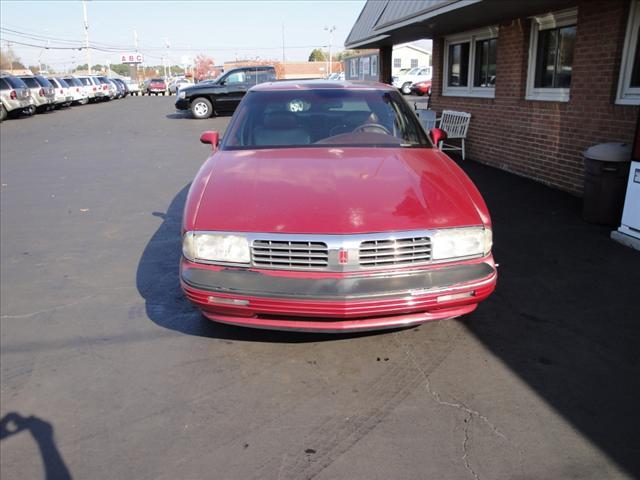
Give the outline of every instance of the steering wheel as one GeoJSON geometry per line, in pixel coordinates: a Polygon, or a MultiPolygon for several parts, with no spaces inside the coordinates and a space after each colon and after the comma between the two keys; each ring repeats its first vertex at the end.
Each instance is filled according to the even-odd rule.
{"type": "Polygon", "coordinates": [[[380,124],[374,123],[368,123],[360,125],[353,130],[353,133],[362,132],[366,130],[372,128],[370,129],[378,130],[382,131],[384,134],[391,135],[391,132],[384,126],[380,124]]]}

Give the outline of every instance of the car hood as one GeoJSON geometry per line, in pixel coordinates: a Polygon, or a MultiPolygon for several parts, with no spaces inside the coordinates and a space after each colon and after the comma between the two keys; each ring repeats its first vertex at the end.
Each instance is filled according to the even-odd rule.
{"type": "Polygon", "coordinates": [[[471,199],[452,162],[447,156],[434,149],[390,148],[300,148],[256,150],[219,151],[209,159],[211,174],[197,206],[195,229],[200,230],[277,233],[317,233],[338,234],[426,229],[483,224],[478,209],[471,199]]]}

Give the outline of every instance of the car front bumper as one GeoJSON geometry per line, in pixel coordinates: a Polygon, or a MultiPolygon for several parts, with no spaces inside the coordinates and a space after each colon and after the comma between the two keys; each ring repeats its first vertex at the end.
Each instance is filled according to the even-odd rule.
{"type": "Polygon", "coordinates": [[[190,103],[188,99],[184,98],[185,99],[180,99],[176,100],[175,104],[175,108],[179,110],[188,110],[190,107],[190,103]]]}
{"type": "Polygon", "coordinates": [[[495,289],[497,274],[493,258],[489,256],[482,259],[447,265],[429,266],[419,269],[349,274],[232,268],[192,263],[183,258],[181,262],[181,285],[188,299],[199,308],[207,318],[224,323],[265,329],[334,332],[361,331],[403,327],[440,319],[456,317],[470,312],[495,289]]]}

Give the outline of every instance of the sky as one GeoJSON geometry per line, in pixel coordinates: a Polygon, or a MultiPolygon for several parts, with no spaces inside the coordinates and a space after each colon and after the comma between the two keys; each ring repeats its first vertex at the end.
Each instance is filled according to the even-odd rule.
{"type": "MultiPolygon", "coordinates": [[[[161,64],[161,56],[168,56],[174,64],[179,64],[199,54],[204,54],[214,59],[217,65],[234,59],[255,58],[282,61],[283,29],[286,61],[307,60],[312,49],[318,47],[327,48],[330,34],[323,28],[335,26],[332,43],[334,52],[343,49],[344,42],[364,5],[366,0],[280,1],[118,1],[92,0],[87,3],[90,41],[101,44],[102,49],[110,52],[91,50],[91,64],[120,63],[120,53],[134,51],[134,29],[137,33],[139,50],[145,54],[145,63],[152,65],[161,64]]],[[[56,1],[29,1],[1,0],[0,5],[0,43],[5,49],[8,41],[24,65],[35,65],[40,61],[60,70],[86,63],[86,52],[74,49],[84,44],[83,8],[80,0],[56,1]],[[72,49],[58,50],[52,48],[62,46],[72,49]],[[16,42],[32,44],[36,46],[23,46],[16,42]]]]}

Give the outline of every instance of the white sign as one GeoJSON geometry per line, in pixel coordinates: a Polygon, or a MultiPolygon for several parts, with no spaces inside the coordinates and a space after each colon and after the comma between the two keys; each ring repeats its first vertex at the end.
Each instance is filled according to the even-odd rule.
{"type": "Polygon", "coordinates": [[[144,58],[142,54],[134,52],[135,53],[124,53],[120,55],[120,63],[127,64],[133,64],[142,63],[144,62],[144,58]]]}

